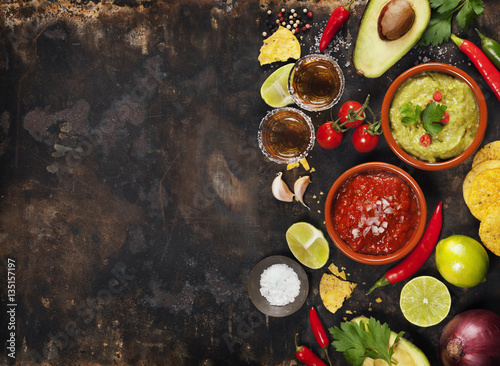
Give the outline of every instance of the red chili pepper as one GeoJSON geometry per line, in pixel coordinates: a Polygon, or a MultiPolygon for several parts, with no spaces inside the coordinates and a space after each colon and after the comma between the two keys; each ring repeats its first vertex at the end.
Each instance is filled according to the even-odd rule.
{"type": "Polygon", "coordinates": [[[349,8],[354,0],[350,0],[352,1],[345,7],[340,6],[335,9],[332,13],[324,30],[320,41],[319,48],[320,52],[323,52],[327,47],[337,32],[346,22],[350,16],[349,8]]]}
{"type": "Polygon", "coordinates": [[[425,134],[420,137],[420,144],[424,147],[428,147],[430,145],[431,141],[431,136],[429,134],[425,134]]]}
{"type": "Polygon", "coordinates": [[[446,111],[445,111],[443,116],[439,122],[441,123],[445,123],[449,122],[450,117],[448,112],[446,111]]]}
{"type": "Polygon", "coordinates": [[[369,290],[368,294],[372,292],[376,288],[401,281],[413,275],[428,259],[435,247],[438,241],[442,226],[442,200],[437,206],[431,218],[424,234],[414,250],[404,259],[394,267],[387,271],[384,276],[379,279],[369,290]]]}
{"type": "Polygon", "coordinates": [[[482,50],[471,42],[461,39],[456,36],[452,34],[451,37],[457,46],[469,57],[493,91],[500,101],[500,72],[493,64],[482,50]]]}
{"type": "Polygon", "coordinates": [[[325,352],[328,361],[331,366],[331,362],[329,358],[328,349],[329,343],[329,339],[320,319],[314,306],[310,308],[309,316],[310,322],[313,333],[318,344],[322,347],[325,352]]]}
{"type": "Polygon", "coordinates": [[[298,346],[297,343],[297,338],[298,334],[296,334],[295,337],[295,341],[296,351],[295,356],[296,358],[307,366],[328,366],[317,356],[308,348],[304,346],[298,346]]]}

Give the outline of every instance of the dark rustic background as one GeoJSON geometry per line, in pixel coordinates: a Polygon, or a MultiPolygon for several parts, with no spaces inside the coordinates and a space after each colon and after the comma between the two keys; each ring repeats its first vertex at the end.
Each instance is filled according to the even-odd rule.
{"type": "MultiPolygon", "coordinates": [[[[315,305],[327,328],[358,315],[373,316],[405,335],[425,352],[433,365],[438,365],[436,345],[444,323],[423,330],[408,323],[399,310],[399,294],[404,282],[365,295],[367,290],[390,266],[372,267],[356,263],[339,252],[332,243],[330,263],[346,268],[350,280],[359,284],[351,297],[335,315],[323,307],[317,286],[325,269],[307,270],[311,290],[305,306],[288,318],[269,318],[257,311],[248,298],[246,283],[251,268],[264,257],[278,254],[291,256],[283,234],[296,221],[307,221],[324,230],[323,206],[331,183],[346,169],[365,161],[384,161],[406,168],[424,189],[430,213],[441,199],[444,203],[444,225],[441,238],[460,233],[478,238],[479,223],[469,212],[462,198],[461,184],[472,163],[470,159],[458,167],[442,172],[423,172],[407,166],[392,153],[383,139],[375,151],[368,154],[355,153],[348,134],[339,148],[328,152],[317,145],[307,159],[314,171],[308,173],[301,167],[283,173],[289,185],[299,176],[310,173],[312,180],[304,198],[312,209],[276,201],[271,194],[271,181],[284,168],[266,160],[258,149],[256,140],[258,123],[270,108],[260,99],[259,88],[266,77],[280,65],[260,66],[257,60],[268,18],[265,10],[272,9],[274,17],[281,7],[312,10],[311,30],[299,36],[303,54],[318,52],[319,36],[332,10],[348,1],[151,1],[4,1],[0,6],[0,264],[1,283],[7,283],[7,260],[16,260],[16,359],[13,363],[6,348],[8,318],[6,286],[1,286],[1,364],[104,365],[296,365],[294,335],[300,333],[299,341],[321,355],[308,324],[308,308],[315,305]]],[[[358,0],[351,6],[352,16],[326,52],[338,60],[346,76],[346,90],[341,102],[352,99],[363,102],[369,93],[373,110],[378,114],[386,88],[401,72],[417,64],[430,61],[450,63],[468,72],[481,86],[489,107],[489,124],[483,144],[500,138],[500,104],[472,64],[450,41],[438,47],[415,48],[385,74],[371,81],[356,74],[351,61],[357,29],[366,1],[358,0]]],[[[450,317],[469,308],[486,308],[499,312],[500,260],[490,253],[491,265],[487,282],[469,290],[449,286],[453,301],[450,317]]],[[[486,0],[485,12],[475,24],[485,34],[499,40],[500,3],[486,0]]],[[[433,256],[419,273],[439,276],[433,256]]],[[[329,112],[310,113],[317,127],[329,118],[329,112]]],[[[333,365],[347,365],[342,355],[330,349],[333,365]]],[[[454,28],[461,36],[480,44],[473,29],[467,35],[454,28]]]]}

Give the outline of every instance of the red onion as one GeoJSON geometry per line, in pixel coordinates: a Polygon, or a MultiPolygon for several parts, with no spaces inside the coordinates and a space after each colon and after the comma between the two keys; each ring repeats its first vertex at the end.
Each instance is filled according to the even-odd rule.
{"type": "Polygon", "coordinates": [[[500,316],[490,311],[481,309],[476,309],[463,312],[457,315],[448,322],[442,331],[438,348],[441,361],[444,366],[500,366],[500,316]]]}

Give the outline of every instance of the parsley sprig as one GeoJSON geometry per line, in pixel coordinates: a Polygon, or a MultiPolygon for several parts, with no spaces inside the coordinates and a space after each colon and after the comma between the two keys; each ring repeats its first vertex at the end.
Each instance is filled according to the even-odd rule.
{"type": "Polygon", "coordinates": [[[402,121],[401,119],[403,125],[408,125],[416,123],[420,120],[420,116],[423,109],[419,106],[415,106],[414,107],[412,103],[408,103],[406,104],[401,106],[400,109],[400,114],[402,118],[402,121]]]}
{"type": "Polygon", "coordinates": [[[464,31],[468,31],[470,27],[480,15],[484,13],[484,5],[482,0],[430,0],[431,10],[431,18],[427,27],[418,44],[421,45],[438,45],[450,38],[451,34],[451,25],[454,13],[456,13],[456,19],[457,23],[464,31]]]}
{"type": "Polygon", "coordinates": [[[424,129],[432,135],[439,133],[443,128],[443,124],[439,123],[442,118],[444,113],[447,108],[445,105],[439,104],[434,102],[430,102],[422,112],[421,116],[423,124],[424,129]]]}
{"type": "Polygon", "coordinates": [[[434,102],[427,104],[423,111],[420,106],[414,106],[412,103],[408,103],[400,107],[400,111],[401,121],[403,125],[408,125],[418,123],[421,119],[424,129],[432,135],[439,133],[443,128],[443,124],[439,123],[443,116],[447,108],[447,106],[434,102]]]}
{"type": "Polygon", "coordinates": [[[340,326],[328,329],[335,340],[332,343],[336,350],[343,353],[347,361],[353,366],[361,366],[365,357],[384,360],[390,365],[395,364],[391,359],[394,352],[394,346],[403,336],[404,332],[399,333],[390,348],[388,347],[391,333],[387,323],[382,324],[372,317],[366,321],[362,320],[359,323],[355,322],[342,322],[340,326]]]}

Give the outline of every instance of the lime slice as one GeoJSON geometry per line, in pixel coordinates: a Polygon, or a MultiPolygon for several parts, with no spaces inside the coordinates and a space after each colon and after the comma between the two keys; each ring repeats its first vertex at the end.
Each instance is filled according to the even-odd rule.
{"type": "Polygon", "coordinates": [[[400,302],[400,307],[406,319],[411,323],[421,327],[427,327],[435,325],[441,322],[448,314],[451,307],[451,297],[448,289],[444,283],[433,277],[429,276],[421,276],[413,279],[406,284],[401,291],[400,302]]]}
{"type": "Polygon", "coordinates": [[[291,251],[297,260],[304,265],[312,269],[320,268],[325,265],[328,260],[330,251],[328,243],[321,230],[306,222],[298,222],[289,227],[286,233],[286,240],[291,251]]]}
{"type": "Polygon", "coordinates": [[[272,73],[265,81],[262,86],[260,91],[262,99],[270,106],[274,108],[280,108],[294,103],[288,89],[288,78],[291,70],[295,63],[291,63],[281,67],[272,73]]]}

